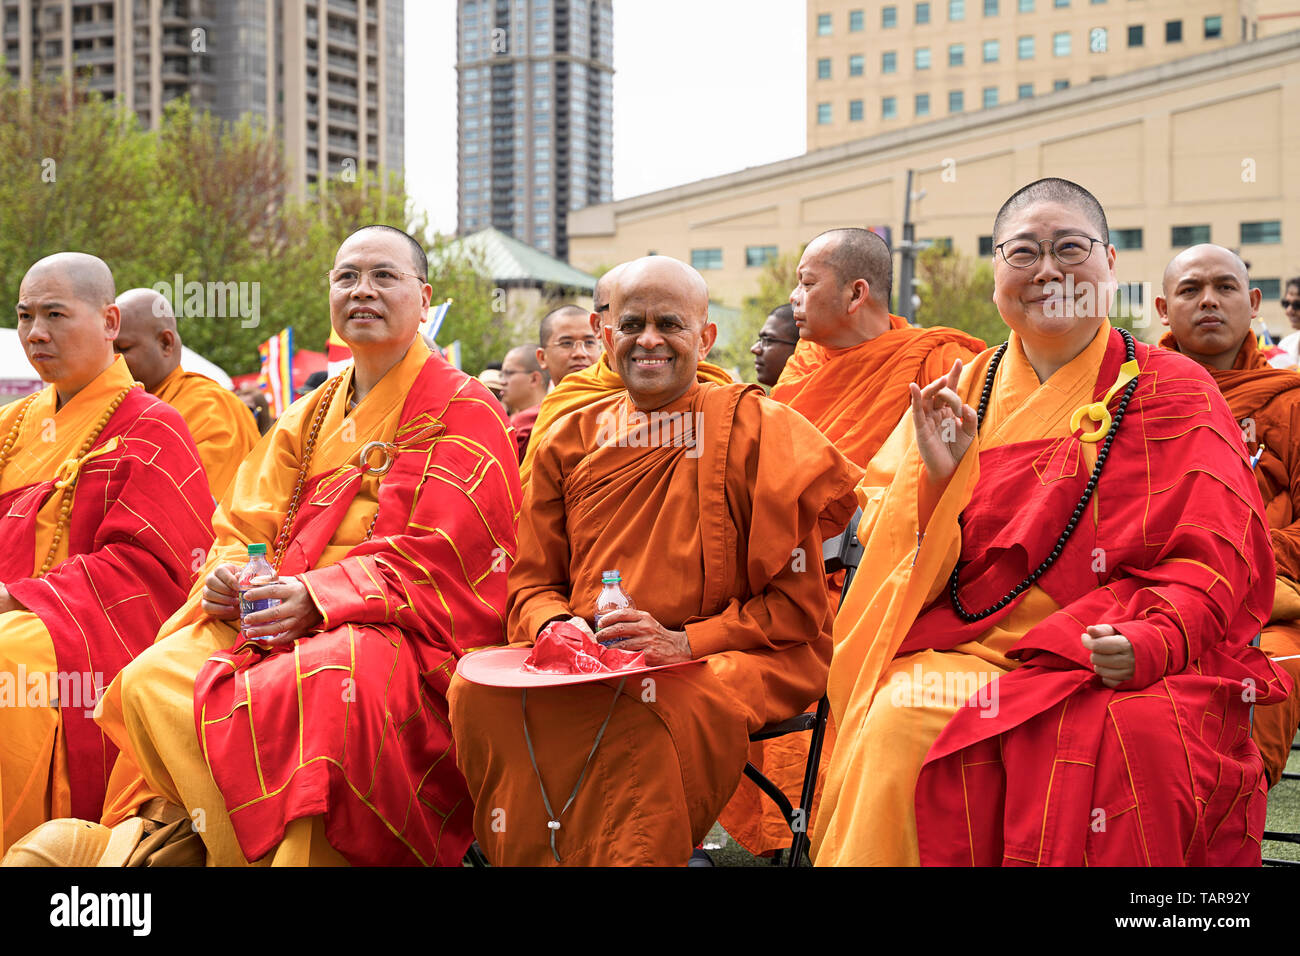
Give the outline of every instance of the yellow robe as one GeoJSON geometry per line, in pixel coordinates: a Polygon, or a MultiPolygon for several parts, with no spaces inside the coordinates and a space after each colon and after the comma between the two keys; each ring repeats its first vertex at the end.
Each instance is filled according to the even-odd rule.
{"type": "MultiPolygon", "coordinates": [[[[247,459],[213,519],[217,543],[187,602],[162,628],[157,642],[123,670],[102,699],[95,719],[121,750],[110,781],[102,822],[111,827],[131,817],[142,804],[158,795],[189,811],[207,849],[209,866],[249,865],[239,846],[223,798],[212,777],[195,731],[194,692],[196,675],[209,656],[236,643],[237,631],[230,623],[207,617],[200,605],[204,580],[218,563],[247,561],[245,542],[273,542],[283,522],[298,473],[301,451],[323,390],[292,406],[247,459]]],[[[311,470],[319,473],[327,463],[353,460],[362,446],[371,441],[393,442],[407,393],[430,352],[418,338],[404,357],[345,417],[354,368],[346,370],[320,430],[311,470]]],[[[256,863],[260,865],[344,865],[345,861],[325,840],[322,816],[291,821],[278,848],[256,863]]],[[[369,473],[316,567],[336,563],[363,540],[377,509],[379,477],[369,473]]]]}
{"type": "Polygon", "coordinates": [[[178,410],[189,428],[205,470],[213,497],[219,502],[234,478],[239,466],[260,438],[255,420],[244,403],[232,392],[203,375],[186,371],[178,366],[150,392],[178,410]]]}

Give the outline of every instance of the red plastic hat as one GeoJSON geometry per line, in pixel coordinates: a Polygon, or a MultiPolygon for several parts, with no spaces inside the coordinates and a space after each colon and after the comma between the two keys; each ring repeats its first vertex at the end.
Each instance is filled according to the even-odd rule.
{"type": "Polygon", "coordinates": [[[691,661],[652,666],[645,664],[644,654],[602,646],[576,627],[565,622],[555,622],[544,628],[533,648],[490,648],[467,655],[458,661],[457,672],[464,679],[481,685],[512,688],[527,688],[571,685],[620,678],[695,663],[691,661]]]}

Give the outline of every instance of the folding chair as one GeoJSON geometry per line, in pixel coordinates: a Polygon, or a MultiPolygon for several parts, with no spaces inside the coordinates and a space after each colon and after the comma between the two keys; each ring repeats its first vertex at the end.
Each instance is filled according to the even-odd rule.
{"type": "MultiPolygon", "coordinates": [[[[1300,832],[1287,832],[1266,830],[1263,835],[1263,839],[1292,844],[1300,844],[1300,832]]],[[[1263,865],[1300,867],[1300,861],[1266,857],[1262,861],[1263,865]]],[[[1283,781],[1291,781],[1300,780],[1300,773],[1295,772],[1283,771],[1277,787],[1283,786],[1283,781]]],[[[1300,744],[1293,742],[1291,747],[1292,753],[1300,749],[1300,744]]]]}
{"type": "MultiPolygon", "coordinates": [[[[808,756],[798,809],[794,808],[784,793],[752,764],[747,762],[743,773],[775,803],[784,816],[791,830],[792,842],[785,865],[792,868],[800,866],[807,853],[809,815],[814,797],[829,710],[828,699],[823,695],[814,712],[804,713],[785,721],[765,727],[750,736],[750,742],[762,741],[800,732],[811,731],[808,756]]],[[[863,548],[857,537],[857,529],[862,513],[858,508],[841,535],[823,542],[823,562],[825,572],[829,574],[844,570],[846,575],[841,596],[841,605],[860,561],[863,548]]]]}

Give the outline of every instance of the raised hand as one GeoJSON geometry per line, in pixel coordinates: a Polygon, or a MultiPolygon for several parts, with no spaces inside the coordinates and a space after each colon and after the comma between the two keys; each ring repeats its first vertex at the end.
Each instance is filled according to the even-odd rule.
{"type": "Polygon", "coordinates": [[[957,359],[948,373],[922,389],[914,383],[910,383],[911,407],[919,451],[931,482],[942,484],[952,476],[977,433],[978,425],[976,411],[961,401],[957,391],[962,365],[957,359]]]}

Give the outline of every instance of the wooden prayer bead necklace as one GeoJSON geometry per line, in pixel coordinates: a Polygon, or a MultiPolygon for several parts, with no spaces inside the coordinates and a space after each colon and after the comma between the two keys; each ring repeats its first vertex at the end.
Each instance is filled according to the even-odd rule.
{"type": "MultiPolygon", "coordinates": [[[[271,562],[274,572],[278,574],[284,552],[289,542],[291,533],[300,505],[302,493],[308,477],[310,465],[319,433],[335,393],[343,379],[343,375],[338,375],[326,385],[326,390],[315,413],[305,446],[294,489],[284,522],[276,539],[273,558],[271,562]]],[[[378,515],[377,509],[367,530],[364,540],[370,540],[378,515]]]]}
{"type": "MultiPolygon", "coordinates": [[[[1003,609],[1036,582],[1059,558],[1065,545],[1077,526],[1094,492],[1130,399],[1136,390],[1138,380],[1135,376],[1128,384],[1121,399],[1087,484],[1064,530],[1059,536],[1052,551],[1029,576],[1016,585],[996,603],[981,611],[973,613],[966,610],[959,598],[959,576],[960,564],[954,567],[949,584],[950,599],[956,614],[967,623],[975,623],[1003,609]]],[[[982,425],[997,369],[1009,343],[1003,343],[992,358],[986,377],[977,415],[977,432],[982,425]]],[[[1125,342],[1127,363],[1135,360],[1134,338],[1126,330],[1118,329],[1125,342]]]]}

